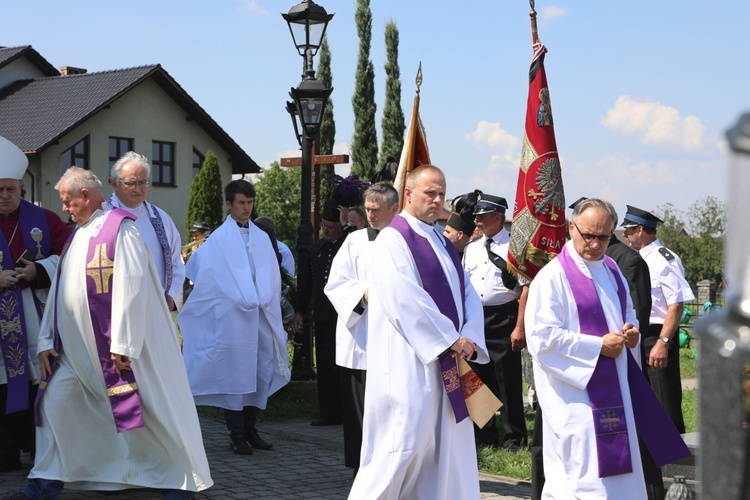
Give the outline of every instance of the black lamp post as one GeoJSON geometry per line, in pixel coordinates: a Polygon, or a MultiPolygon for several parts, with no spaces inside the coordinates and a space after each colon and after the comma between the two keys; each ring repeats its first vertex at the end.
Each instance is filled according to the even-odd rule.
{"type": "Polygon", "coordinates": [[[699,473],[703,498],[708,500],[719,499],[750,500],[750,258],[747,251],[750,240],[748,225],[750,218],[750,199],[747,194],[750,184],[750,113],[744,115],[726,134],[730,150],[730,168],[727,228],[725,243],[725,275],[728,286],[723,295],[723,307],[720,312],[712,313],[695,324],[695,330],[700,340],[699,373],[700,424],[699,473]]]}
{"type": "Polygon", "coordinates": [[[290,92],[293,102],[287,102],[286,108],[292,117],[296,136],[302,148],[301,197],[300,221],[297,245],[298,251],[308,247],[312,242],[312,225],[310,220],[311,208],[311,189],[313,158],[313,142],[318,134],[329,95],[333,91],[315,78],[313,59],[322,43],[328,23],[334,14],[328,14],[323,7],[310,0],[305,0],[281,16],[287,21],[296,48],[304,60],[302,80],[297,88],[292,88],[290,92]]]}
{"type": "MultiPolygon", "coordinates": [[[[286,102],[286,108],[292,119],[296,137],[302,149],[301,168],[301,193],[300,222],[298,228],[297,245],[299,269],[306,269],[307,250],[313,242],[313,228],[311,223],[313,148],[313,143],[318,135],[327,102],[332,90],[315,78],[313,59],[322,43],[328,23],[335,14],[328,14],[324,8],[309,0],[305,0],[291,8],[287,14],[281,14],[288,24],[296,48],[303,59],[303,69],[302,80],[298,86],[290,91],[293,102],[286,102]]],[[[293,377],[299,378],[307,378],[307,366],[300,366],[300,362],[309,366],[312,351],[308,323],[306,319],[301,340],[294,343],[304,351],[300,356],[295,348],[293,377]]]]}

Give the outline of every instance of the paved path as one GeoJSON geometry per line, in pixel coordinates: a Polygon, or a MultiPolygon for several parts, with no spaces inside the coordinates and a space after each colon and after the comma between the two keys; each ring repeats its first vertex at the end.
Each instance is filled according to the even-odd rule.
{"type": "MultiPolygon", "coordinates": [[[[229,449],[228,434],[223,422],[207,417],[200,417],[203,437],[214,483],[213,487],[198,495],[196,499],[346,499],[352,483],[352,471],[343,466],[343,439],[341,426],[311,427],[308,420],[280,423],[258,423],[258,429],[262,436],[273,443],[274,449],[270,451],[257,451],[251,456],[234,455],[229,449]]],[[[530,483],[488,475],[481,475],[481,499],[517,500],[530,498],[530,483]]],[[[156,490],[140,489],[114,493],[102,493],[65,490],[60,500],[87,499],[125,500],[130,499],[161,499],[164,493],[156,490]]],[[[25,466],[22,470],[0,473],[0,499],[21,490],[26,483],[26,477],[32,464],[26,455],[21,459],[25,466]]]]}

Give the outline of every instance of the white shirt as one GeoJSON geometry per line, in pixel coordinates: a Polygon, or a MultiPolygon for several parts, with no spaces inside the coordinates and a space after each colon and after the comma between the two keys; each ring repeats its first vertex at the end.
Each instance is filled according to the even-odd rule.
{"type": "MultiPolygon", "coordinates": [[[[483,306],[501,305],[516,300],[520,297],[521,287],[517,285],[512,291],[503,286],[501,270],[490,261],[485,245],[487,240],[485,235],[468,244],[464,250],[463,261],[464,268],[469,275],[471,282],[479,296],[483,306]]],[[[492,237],[491,251],[507,261],[508,249],[510,241],[510,233],[504,228],[492,237]]]]}
{"type": "MultiPolygon", "coordinates": [[[[650,324],[663,324],[667,313],[668,306],[677,303],[683,303],[693,300],[695,297],[689,285],[684,278],[684,269],[679,256],[667,249],[657,239],[650,244],[640,249],[640,253],[648,265],[650,274],[652,303],[650,318],[650,324]]],[[[646,326],[641,326],[642,331],[646,326]]]]}

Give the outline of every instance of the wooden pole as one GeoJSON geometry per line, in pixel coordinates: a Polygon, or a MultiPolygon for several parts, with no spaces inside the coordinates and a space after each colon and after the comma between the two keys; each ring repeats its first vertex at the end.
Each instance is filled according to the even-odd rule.
{"type": "Polygon", "coordinates": [[[530,8],[531,8],[530,13],[530,17],[532,37],[532,41],[533,45],[540,43],[540,40],[538,35],[537,24],[537,14],[535,10],[535,0],[529,0],[530,8]]]}

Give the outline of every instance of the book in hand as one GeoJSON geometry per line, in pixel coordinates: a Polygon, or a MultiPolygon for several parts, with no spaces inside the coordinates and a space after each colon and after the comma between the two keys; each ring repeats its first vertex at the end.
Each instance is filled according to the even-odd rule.
{"type": "Polygon", "coordinates": [[[21,256],[17,259],[15,263],[15,267],[24,267],[27,265],[22,262],[22,260],[33,262],[34,262],[35,258],[34,254],[27,249],[26,249],[21,256]]]}

